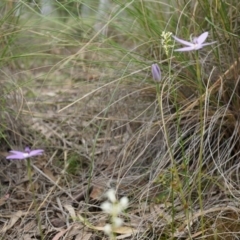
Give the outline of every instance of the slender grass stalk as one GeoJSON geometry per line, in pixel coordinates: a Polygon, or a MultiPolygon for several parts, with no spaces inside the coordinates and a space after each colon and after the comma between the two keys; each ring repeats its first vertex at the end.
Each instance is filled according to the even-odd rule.
{"type": "MultiPolygon", "coordinates": [[[[103,117],[101,121],[99,127],[98,125],[98,130],[95,137],[93,144],[91,155],[91,163],[89,172],[90,172],[89,178],[88,181],[88,189],[90,189],[92,178],[94,172],[95,160],[95,154],[97,141],[102,130],[103,124],[104,124],[104,120],[108,112],[112,102],[114,98],[114,96],[118,88],[116,87],[111,96],[111,98],[108,106],[105,108],[103,117]]],[[[120,84],[120,81],[118,81],[117,86],[120,84]]],[[[88,198],[87,201],[89,200],[88,198]]]]}
{"type": "Polygon", "coordinates": [[[38,229],[40,234],[41,240],[45,239],[44,238],[42,227],[41,218],[38,210],[37,201],[35,193],[35,190],[34,185],[32,179],[32,174],[31,159],[29,158],[27,158],[27,173],[29,181],[30,189],[30,190],[32,194],[33,202],[33,206],[36,213],[36,218],[38,226],[38,229]]]}
{"type": "MultiPolygon", "coordinates": [[[[171,216],[173,221],[171,223],[171,229],[172,239],[174,239],[175,227],[175,221],[174,223],[175,215],[175,208],[173,203],[174,203],[175,196],[174,194],[176,190],[182,202],[182,206],[187,206],[187,202],[183,191],[180,177],[178,171],[177,166],[175,162],[169,135],[167,127],[167,124],[165,120],[163,104],[162,98],[164,91],[165,87],[164,83],[162,88],[161,90],[160,85],[158,82],[156,85],[157,98],[162,121],[163,124],[162,124],[164,132],[165,138],[167,144],[169,156],[171,160],[171,193],[172,209],[171,216]]],[[[187,216],[189,215],[188,210],[188,208],[184,208],[187,216]]]]}
{"type": "MultiPolygon", "coordinates": [[[[204,134],[205,123],[204,118],[205,118],[204,113],[205,112],[203,108],[204,106],[203,101],[205,100],[203,99],[202,98],[204,85],[202,81],[201,73],[201,69],[199,56],[199,52],[197,50],[195,55],[196,57],[196,69],[198,85],[199,99],[199,106],[200,134],[200,143],[199,150],[198,165],[197,170],[198,168],[198,193],[200,210],[203,211],[204,207],[203,208],[202,191],[202,174],[203,156],[204,134]]],[[[201,215],[201,224],[202,232],[204,232],[204,221],[202,213],[201,215]]]]}

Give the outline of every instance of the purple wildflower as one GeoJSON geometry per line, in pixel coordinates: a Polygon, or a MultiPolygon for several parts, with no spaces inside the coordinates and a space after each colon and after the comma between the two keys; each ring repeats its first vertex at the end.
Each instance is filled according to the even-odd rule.
{"type": "Polygon", "coordinates": [[[7,156],[6,159],[14,160],[12,159],[22,160],[30,157],[42,155],[44,151],[45,150],[40,149],[34,150],[30,150],[30,148],[28,147],[26,147],[24,152],[12,150],[10,151],[11,155],[7,156]]]}
{"type": "Polygon", "coordinates": [[[208,32],[204,32],[198,37],[194,37],[191,41],[191,42],[186,41],[178,38],[179,37],[173,36],[173,37],[176,41],[182,44],[188,46],[183,48],[177,49],[175,51],[183,52],[186,51],[198,50],[205,46],[210,45],[216,43],[216,41],[209,43],[204,43],[206,39],[208,36],[208,32]]]}
{"type": "Polygon", "coordinates": [[[161,72],[159,67],[158,64],[152,64],[152,65],[151,69],[153,78],[156,82],[160,82],[161,80],[161,72]]]}

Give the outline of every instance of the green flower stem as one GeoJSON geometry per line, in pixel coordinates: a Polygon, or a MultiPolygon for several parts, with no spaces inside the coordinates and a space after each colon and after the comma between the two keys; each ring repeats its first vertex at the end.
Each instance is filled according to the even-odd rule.
{"type": "MultiPolygon", "coordinates": [[[[199,203],[201,211],[203,211],[202,191],[202,186],[201,182],[202,178],[202,172],[203,156],[203,152],[204,132],[204,103],[203,105],[204,100],[202,97],[203,93],[204,85],[202,81],[201,73],[201,69],[199,57],[199,53],[200,52],[196,51],[196,68],[198,85],[199,95],[199,101],[200,127],[200,135],[201,137],[200,141],[200,145],[198,161],[198,170],[199,168],[198,177],[198,187],[199,203]]],[[[204,230],[204,221],[202,213],[201,215],[201,222],[202,230],[204,230]]]]}
{"type": "Polygon", "coordinates": [[[29,158],[27,158],[27,173],[29,181],[30,187],[30,191],[32,192],[33,200],[33,204],[35,208],[36,213],[36,217],[38,225],[38,227],[40,234],[41,239],[44,239],[44,237],[41,225],[41,220],[38,210],[37,203],[35,195],[35,191],[34,186],[32,179],[32,174],[31,159],[29,158]]]}
{"type": "MultiPolygon", "coordinates": [[[[171,171],[171,179],[172,183],[171,190],[171,196],[172,204],[174,201],[174,189],[175,189],[173,185],[174,183],[174,181],[176,181],[178,185],[176,188],[177,193],[178,193],[184,207],[188,205],[182,189],[181,182],[176,165],[174,159],[174,157],[171,146],[170,139],[165,121],[164,116],[164,114],[162,102],[162,97],[164,90],[164,84],[161,91],[160,85],[158,82],[156,85],[157,98],[159,106],[161,116],[163,124],[163,127],[165,138],[167,145],[171,161],[172,168],[171,171]]],[[[174,239],[175,227],[174,222],[173,220],[171,225],[172,237],[173,235],[172,239],[174,239]]],[[[174,219],[175,215],[175,209],[173,204],[172,209],[172,219],[174,219]]],[[[186,210],[185,208],[187,217],[189,214],[187,207],[186,210]]]]}

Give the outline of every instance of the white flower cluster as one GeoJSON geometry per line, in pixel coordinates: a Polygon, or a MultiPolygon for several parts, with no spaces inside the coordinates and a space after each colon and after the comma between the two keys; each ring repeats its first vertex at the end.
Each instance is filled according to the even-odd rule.
{"type": "Polygon", "coordinates": [[[169,51],[172,47],[173,49],[173,46],[171,38],[172,34],[171,32],[167,32],[163,31],[161,35],[161,43],[167,56],[169,56],[169,51]]]}
{"type": "Polygon", "coordinates": [[[118,201],[116,198],[116,193],[114,189],[111,189],[106,192],[106,195],[108,199],[109,200],[101,204],[101,209],[106,213],[110,215],[111,219],[111,224],[106,224],[104,228],[104,231],[107,235],[112,236],[113,236],[114,230],[115,229],[119,227],[123,224],[123,220],[119,217],[117,216],[120,214],[128,207],[128,204],[129,202],[127,197],[123,197],[118,201]]]}

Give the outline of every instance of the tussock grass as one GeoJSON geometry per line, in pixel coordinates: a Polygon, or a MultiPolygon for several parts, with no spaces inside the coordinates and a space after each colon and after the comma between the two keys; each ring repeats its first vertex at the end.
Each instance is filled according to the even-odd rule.
{"type": "Polygon", "coordinates": [[[125,229],[120,229],[118,235],[129,234],[125,239],[237,239],[239,235],[239,159],[240,155],[239,122],[239,40],[240,22],[238,15],[240,4],[237,0],[225,1],[196,0],[192,1],[113,1],[103,17],[98,19],[97,2],[58,2],[54,9],[54,13],[46,16],[40,14],[41,5],[32,5],[22,0],[20,5],[12,5],[6,2],[2,11],[0,50],[1,70],[1,112],[0,137],[2,158],[0,176],[1,181],[0,196],[3,239],[33,236],[44,239],[51,239],[59,233],[59,228],[67,230],[61,235],[69,239],[80,238],[88,233],[89,239],[104,239],[102,228],[109,219],[101,212],[100,207],[104,192],[110,188],[115,188],[119,197],[126,196],[130,199],[130,206],[125,215],[125,229]],[[205,47],[197,52],[173,52],[177,47],[172,38],[164,39],[164,33],[171,32],[181,38],[189,40],[190,36],[198,36],[205,31],[209,31],[208,41],[218,41],[215,45],[205,47]],[[8,162],[4,157],[9,149],[23,149],[27,145],[44,148],[46,152],[44,157],[32,160],[31,166],[19,161],[8,162]],[[155,85],[150,74],[151,63],[158,63],[162,71],[163,79],[159,85],[155,85]],[[82,3],[91,11],[83,19],[80,7],[82,3]],[[6,202],[6,195],[10,193],[10,199],[6,202]],[[10,219],[15,221],[15,225],[10,225],[10,219]],[[30,226],[26,230],[21,226],[30,226]],[[21,15],[17,11],[21,7],[21,15]]]}

